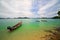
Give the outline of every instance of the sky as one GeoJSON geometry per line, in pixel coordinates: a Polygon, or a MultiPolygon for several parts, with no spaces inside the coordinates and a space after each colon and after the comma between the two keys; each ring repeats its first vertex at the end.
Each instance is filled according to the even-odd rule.
{"type": "Polygon", "coordinates": [[[10,18],[17,17],[50,17],[57,16],[57,13],[60,9],[60,0],[0,0],[0,17],[12,17],[10,18]]]}

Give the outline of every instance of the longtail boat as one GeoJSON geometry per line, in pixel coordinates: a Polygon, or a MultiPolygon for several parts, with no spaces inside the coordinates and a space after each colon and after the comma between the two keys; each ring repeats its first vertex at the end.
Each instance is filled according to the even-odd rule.
{"type": "Polygon", "coordinates": [[[18,23],[12,27],[8,26],[7,29],[10,31],[12,31],[16,29],[22,25],[22,22],[20,22],[18,23]]]}

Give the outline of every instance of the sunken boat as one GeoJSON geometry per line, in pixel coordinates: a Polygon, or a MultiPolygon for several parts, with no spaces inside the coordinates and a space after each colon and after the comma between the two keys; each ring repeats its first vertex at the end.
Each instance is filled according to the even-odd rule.
{"type": "Polygon", "coordinates": [[[8,26],[7,29],[10,31],[12,31],[18,28],[19,27],[21,27],[22,23],[23,22],[20,22],[18,23],[12,27],[8,26]]]}

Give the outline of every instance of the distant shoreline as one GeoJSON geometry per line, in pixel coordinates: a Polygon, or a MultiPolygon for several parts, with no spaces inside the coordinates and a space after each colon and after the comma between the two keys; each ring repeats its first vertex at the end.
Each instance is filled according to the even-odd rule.
{"type": "Polygon", "coordinates": [[[1,19],[60,19],[60,18],[0,18],[1,19]]]}

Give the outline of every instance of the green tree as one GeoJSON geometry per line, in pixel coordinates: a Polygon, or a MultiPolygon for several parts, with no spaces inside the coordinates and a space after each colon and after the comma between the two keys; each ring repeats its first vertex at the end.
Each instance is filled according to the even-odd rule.
{"type": "Polygon", "coordinates": [[[55,18],[60,19],[60,12],[59,10],[57,14],[59,15],[54,17],[53,18],[53,19],[57,19],[55,18]]]}
{"type": "Polygon", "coordinates": [[[59,17],[60,15],[60,11],[59,10],[57,14],[58,14],[59,17]]]}

